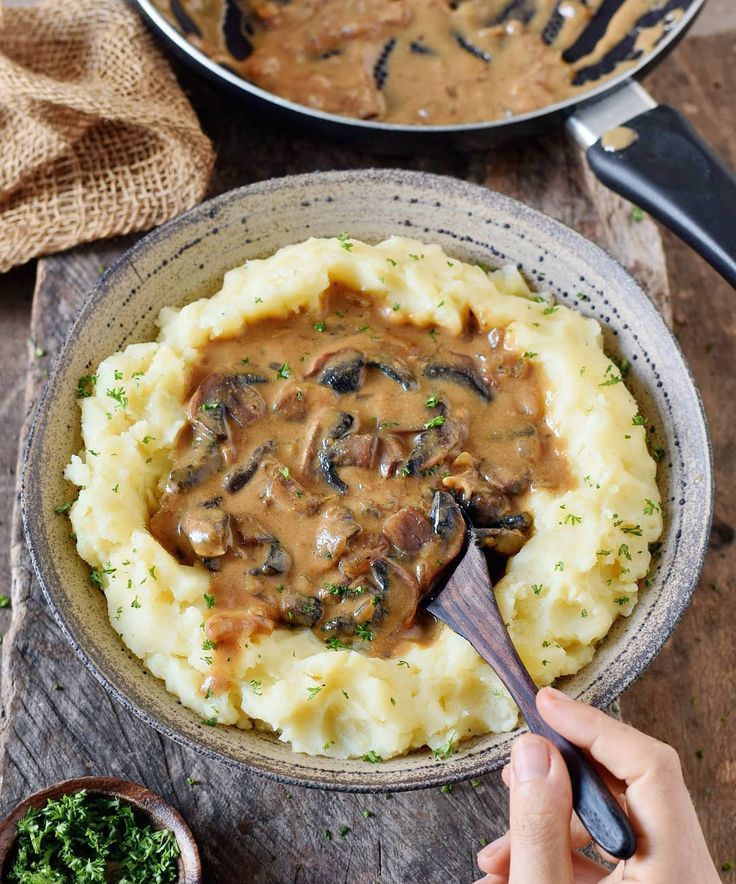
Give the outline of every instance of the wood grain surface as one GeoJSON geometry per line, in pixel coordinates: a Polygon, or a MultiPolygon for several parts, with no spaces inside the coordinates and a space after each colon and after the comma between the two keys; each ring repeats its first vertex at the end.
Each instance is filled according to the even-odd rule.
{"type": "MultiPolygon", "coordinates": [[[[222,882],[466,882],[478,877],[474,856],[482,841],[501,834],[507,822],[505,791],[496,775],[451,790],[375,796],[336,795],[283,786],[212,763],[162,737],[119,707],[83,668],[53,622],[32,576],[17,514],[10,525],[13,617],[4,642],[0,746],[0,814],[36,788],[76,775],[106,774],[140,781],[172,802],[189,822],[201,846],[208,880],[222,882]]],[[[732,739],[736,690],[731,624],[736,614],[736,595],[728,564],[735,516],[727,485],[733,470],[735,430],[728,408],[736,393],[734,308],[729,288],[676,240],[668,238],[675,326],[699,382],[711,420],[721,492],[718,496],[713,548],[695,601],[669,644],[643,679],[623,697],[625,714],[636,724],[678,747],[716,862],[734,859],[736,753],[732,739]]],[[[182,73],[182,80],[219,150],[213,193],[269,176],[316,169],[396,165],[455,175],[521,197],[583,232],[623,259],[667,314],[668,286],[657,227],[647,219],[636,224],[629,207],[594,183],[577,153],[560,134],[495,151],[397,159],[357,153],[285,132],[182,73]]],[[[100,272],[129,242],[114,241],[86,247],[40,262],[30,329],[33,346],[26,345],[18,298],[28,271],[18,271],[0,282],[0,294],[11,291],[7,314],[19,340],[0,335],[5,398],[0,398],[0,412],[6,428],[0,447],[5,511],[11,499],[9,459],[24,431],[19,426],[37,398],[71,318],[100,272]],[[30,357],[25,410],[20,395],[27,353],[30,357]]],[[[723,124],[736,88],[733,38],[726,35],[689,40],[653,78],[656,96],[678,103],[734,167],[736,142],[723,124]]]]}

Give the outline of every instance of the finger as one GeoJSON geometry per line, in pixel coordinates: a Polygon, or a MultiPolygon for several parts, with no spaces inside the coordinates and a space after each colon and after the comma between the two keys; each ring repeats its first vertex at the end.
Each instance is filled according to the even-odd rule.
{"type": "Polygon", "coordinates": [[[552,727],[576,745],[589,751],[593,757],[617,778],[627,783],[626,798],[627,811],[638,840],[637,856],[677,854],[688,849],[704,847],[704,840],[684,782],[678,756],[672,748],[585,704],[574,701],[555,689],[543,688],[537,696],[537,705],[540,713],[552,727]]]}
{"type": "Polygon", "coordinates": [[[572,798],[570,779],[563,759],[555,747],[541,736],[526,734],[518,738],[512,747],[510,801],[510,837],[511,855],[509,884],[572,884],[572,871],[570,833],[572,798]]]}
{"type": "Polygon", "coordinates": [[[505,835],[483,848],[477,855],[477,863],[482,872],[487,874],[504,876],[508,878],[510,862],[510,838],[508,832],[505,835]]]}
{"type": "Polygon", "coordinates": [[[574,854],[572,859],[574,879],[575,884],[598,884],[603,881],[608,881],[608,870],[582,854],[574,854]]]}

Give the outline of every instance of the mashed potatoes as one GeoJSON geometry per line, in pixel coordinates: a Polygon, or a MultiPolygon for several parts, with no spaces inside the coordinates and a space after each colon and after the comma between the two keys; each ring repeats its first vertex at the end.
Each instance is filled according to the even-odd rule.
{"type": "Polygon", "coordinates": [[[298,751],[342,758],[374,754],[387,758],[423,746],[451,748],[466,736],[514,729],[518,711],[496,676],[465,641],[445,628],[431,646],[415,646],[400,659],[372,658],[351,650],[328,650],[310,630],[280,630],[250,639],[232,662],[235,677],[229,691],[215,696],[204,687],[211,665],[203,630],[208,616],[209,573],[202,567],[179,564],[149,533],[147,526],[171,466],[175,438],[186,420],[187,372],[208,342],[234,335],[256,320],[318,308],[321,296],[333,281],[375,296],[395,319],[460,331],[471,312],[483,328],[506,326],[505,345],[540,364],[547,381],[547,421],[566,449],[572,480],[566,491],[532,490],[527,505],[536,529],[495,588],[502,614],[521,656],[539,685],[584,667],[617,617],[631,613],[650,562],[648,545],[659,537],[662,526],[659,493],[637,406],[602,347],[601,330],[595,321],[532,295],[514,266],[490,273],[448,257],[439,247],[395,236],[375,246],[342,238],[310,240],[227,272],[220,292],[180,309],[162,309],[158,341],[131,345],[103,361],[79,400],[85,449],[68,464],[65,476],[81,490],[70,514],[80,554],[93,568],[93,579],[104,588],[111,622],[125,643],[205,723],[271,729],[298,751]]]}

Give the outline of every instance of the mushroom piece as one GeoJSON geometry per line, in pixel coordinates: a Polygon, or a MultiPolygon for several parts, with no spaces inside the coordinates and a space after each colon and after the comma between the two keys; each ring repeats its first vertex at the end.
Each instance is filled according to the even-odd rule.
{"type": "Polygon", "coordinates": [[[308,515],[312,515],[318,511],[325,499],[306,491],[300,483],[292,477],[288,468],[273,459],[266,459],[262,465],[262,469],[265,474],[265,481],[259,495],[265,502],[273,504],[283,511],[289,511],[308,515]]]}
{"type": "Polygon", "coordinates": [[[316,535],[315,544],[317,555],[335,560],[339,560],[346,548],[350,538],[361,531],[361,526],[356,522],[352,511],[346,507],[339,505],[334,505],[329,507],[322,512],[316,535]]]}
{"type": "Polygon", "coordinates": [[[377,437],[371,434],[351,434],[335,442],[332,451],[332,462],[334,466],[353,466],[370,469],[378,442],[377,437]]]}
{"type": "Polygon", "coordinates": [[[393,434],[381,435],[380,442],[380,452],[379,467],[380,473],[383,478],[388,478],[395,475],[398,468],[405,456],[405,449],[399,437],[393,434]]]}
{"type": "Polygon", "coordinates": [[[504,556],[509,557],[519,552],[529,538],[525,532],[517,529],[497,528],[487,528],[485,529],[476,529],[475,535],[480,546],[486,549],[491,549],[504,556]]]}
{"type": "Polygon", "coordinates": [[[341,494],[345,494],[349,487],[339,476],[336,469],[337,464],[334,443],[349,433],[356,421],[351,414],[344,412],[339,414],[336,422],[326,433],[322,442],[322,447],[317,456],[318,467],[323,478],[334,490],[341,494]]]}
{"type": "Polygon", "coordinates": [[[228,425],[230,421],[241,427],[245,426],[263,415],[266,409],[265,402],[252,384],[267,383],[267,378],[252,373],[230,374],[215,372],[204,379],[190,399],[188,410],[188,419],[198,431],[219,439],[225,439],[228,435],[228,425]]]}
{"type": "Polygon", "coordinates": [[[301,422],[306,418],[308,407],[306,398],[303,390],[298,384],[290,383],[279,388],[274,398],[271,408],[273,412],[288,421],[301,422]]]}
{"type": "Polygon", "coordinates": [[[347,579],[351,580],[370,572],[371,563],[386,555],[389,549],[388,539],[382,534],[364,532],[350,542],[347,553],[341,557],[339,564],[340,571],[347,579]]]}
{"type": "Polygon", "coordinates": [[[280,610],[284,620],[289,624],[311,628],[315,626],[322,616],[322,604],[318,598],[311,596],[305,596],[288,589],[280,595],[279,604],[280,610]]]}
{"type": "Polygon", "coordinates": [[[167,494],[189,491],[221,468],[222,464],[222,454],[218,445],[209,435],[196,433],[187,460],[184,464],[173,469],[168,477],[165,489],[167,494]]]}
{"type": "Polygon", "coordinates": [[[414,475],[423,470],[430,469],[455,455],[463,447],[468,431],[466,419],[456,418],[444,418],[444,422],[439,426],[432,427],[424,431],[419,435],[416,445],[409,456],[403,469],[409,475],[414,475]]]}
{"type": "Polygon", "coordinates": [[[407,365],[397,358],[384,355],[373,357],[367,357],[366,362],[367,368],[376,369],[382,373],[387,377],[397,383],[406,391],[415,390],[419,386],[416,378],[407,365]]]}
{"type": "Polygon", "coordinates": [[[365,357],[363,353],[352,348],[344,348],[334,352],[324,354],[317,359],[311,369],[306,373],[305,377],[317,375],[318,383],[331,389],[338,394],[344,394],[358,391],[364,382],[365,372],[365,357]]]}
{"type": "Polygon", "coordinates": [[[181,517],[180,530],[187,538],[195,555],[203,558],[210,559],[224,555],[230,543],[229,520],[228,514],[218,506],[199,505],[193,509],[189,510],[181,517]]]}
{"type": "Polygon", "coordinates": [[[277,443],[273,440],[268,440],[256,447],[250,457],[243,466],[240,465],[229,471],[223,481],[223,486],[226,492],[230,494],[238,493],[251,479],[255,474],[260,464],[265,456],[275,450],[277,443]]]}
{"type": "Polygon", "coordinates": [[[292,560],[290,555],[282,546],[279,540],[275,538],[271,538],[268,552],[264,563],[260,566],[249,570],[250,575],[270,575],[287,573],[291,569],[292,560]]]}
{"type": "Polygon", "coordinates": [[[417,553],[434,535],[433,527],[422,512],[414,506],[409,506],[401,509],[386,520],[383,527],[383,532],[390,541],[401,553],[417,553]]]}
{"type": "Polygon", "coordinates": [[[485,401],[489,403],[492,397],[489,385],[483,376],[476,361],[471,357],[461,353],[450,352],[442,357],[442,361],[434,360],[427,363],[424,370],[424,376],[433,379],[444,379],[463,386],[476,392],[485,401]]]}

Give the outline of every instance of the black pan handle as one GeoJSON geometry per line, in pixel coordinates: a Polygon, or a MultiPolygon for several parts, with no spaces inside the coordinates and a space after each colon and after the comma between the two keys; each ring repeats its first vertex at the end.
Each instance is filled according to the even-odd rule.
{"type": "Polygon", "coordinates": [[[672,230],[707,260],[732,286],[736,287],[736,177],[715,155],[690,123],[674,109],[665,105],[659,105],[626,121],[623,125],[636,133],[636,139],[627,147],[617,150],[606,150],[603,145],[606,136],[588,148],[587,155],[591,168],[605,185],[645,210],[672,230]]]}

